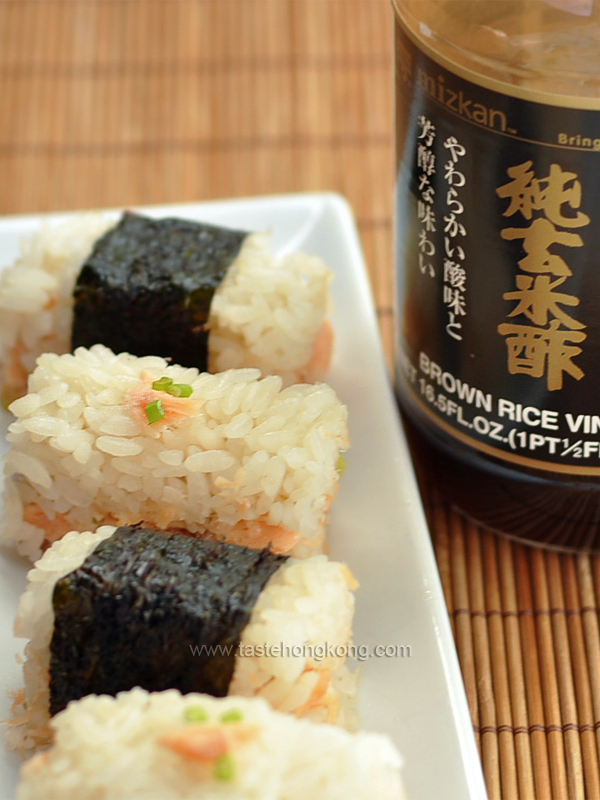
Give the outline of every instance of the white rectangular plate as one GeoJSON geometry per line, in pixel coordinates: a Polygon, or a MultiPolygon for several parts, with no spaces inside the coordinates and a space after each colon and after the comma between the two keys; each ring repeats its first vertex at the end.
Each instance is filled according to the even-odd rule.
{"type": "MultiPolygon", "coordinates": [[[[345,200],[335,194],[301,194],[141,209],[152,216],[177,216],[251,230],[272,230],[272,246],[280,253],[300,249],[324,258],[335,272],[333,324],[336,336],[334,359],[328,379],[348,408],[351,443],[341,490],[333,505],[329,529],[332,558],[346,561],[360,583],[353,640],[359,652],[383,648],[384,655],[361,660],[360,709],[362,727],[390,734],[405,759],[404,777],[409,800],[484,800],[486,795],[459,668],[436,565],[409,456],[386,372],[368,279],[352,214],[345,200]]],[[[9,691],[18,689],[22,680],[15,658],[23,643],[13,637],[12,627],[17,601],[24,588],[27,564],[5,551],[0,552],[0,720],[9,718],[9,691]]],[[[32,233],[44,219],[57,220],[68,214],[0,218],[0,269],[16,258],[22,237],[32,233]]],[[[20,759],[0,746],[0,799],[13,799],[20,759]]],[[[2,450],[9,415],[0,416],[2,450]]]]}

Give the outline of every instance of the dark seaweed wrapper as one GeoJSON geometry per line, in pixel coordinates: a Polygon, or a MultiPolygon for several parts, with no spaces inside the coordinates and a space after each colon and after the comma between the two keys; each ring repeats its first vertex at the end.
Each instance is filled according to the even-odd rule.
{"type": "Polygon", "coordinates": [[[207,322],[213,295],[238,255],[248,233],[175,218],[154,219],[126,211],[118,223],[97,241],[91,254],[82,267],[75,286],[72,337],[72,349],[82,346],[88,348],[97,343],[103,344],[115,352],[128,352],[137,356],[156,355],[171,359],[175,363],[207,370],[208,338],[207,322]]]}
{"type": "Polygon", "coordinates": [[[123,527],[99,544],[81,566],[57,582],[53,593],[54,627],[50,650],[50,714],[55,715],[71,701],[92,694],[115,694],[139,686],[151,692],[174,688],[184,693],[200,692],[218,696],[226,696],[233,673],[238,644],[259,595],[269,579],[285,561],[287,557],[220,542],[205,541],[179,534],[169,534],[137,527],[123,527]]]}

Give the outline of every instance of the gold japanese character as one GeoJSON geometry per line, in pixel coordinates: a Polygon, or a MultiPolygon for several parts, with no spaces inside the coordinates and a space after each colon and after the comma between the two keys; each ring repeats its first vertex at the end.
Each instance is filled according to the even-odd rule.
{"type": "Polygon", "coordinates": [[[578,306],[580,302],[578,297],[555,291],[556,288],[565,282],[565,277],[559,278],[552,282],[549,275],[539,275],[535,277],[528,275],[516,275],[517,290],[502,294],[504,300],[517,300],[517,304],[508,316],[512,317],[523,314],[535,324],[541,326],[548,325],[549,316],[556,318],[566,327],[572,329],[582,329],[587,326],[573,318],[561,309],[560,305],[578,306]]]}
{"type": "Polygon", "coordinates": [[[554,225],[569,228],[581,227],[590,223],[590,217],[579,210],[574,216],[565,216],[561,208],[565,205],[574,210],[579,208],[581,203],[581,184],[576,173],[565,171],[557,164],[552,164],[547,179],[536,179],[532,168],[533,161],[529,160],[520,165],[509,168],[506,173],[514,180],[495,190],[500,198],[510,198],[510,204],[503,216],[511,216],[519,211],[527,219],[531,219],[534,210],[541,210],[554,225]]]}
{"type": "Polygon", "coordinates": [[[583,241],[580,235],[563,231],[558,231],[550,221],[544,218],[536,218],[528,228],[506,228],[501,231],[502,238],[508,240],[523,239],[523,248],[528,255],[517,263],[525,271],[537,273],[549,272],[559,276],[572,276],[572,271],[561,257],[549,251],[549,247],[554,244],[563,245],[569,247],[583,247],[583,241]]]}
{"type": "Polygon", "coordinates": [[[535,378],[541,378],[547,370],[547,382],[548,390],[553,391],[563,389],[563,372],[569,374],[578,381],[585,375],[582,369],[572,361],[582,352],[581,348],[570,344],[583,342],[587,338],[585,333],[559,329],[560,321],[554,319],[547,328],[538,328],[531,326],[504,323],[498,326],[498,332],[505,337],[508,350],[508,369],[510,374],[528,374],[535,378]]]}

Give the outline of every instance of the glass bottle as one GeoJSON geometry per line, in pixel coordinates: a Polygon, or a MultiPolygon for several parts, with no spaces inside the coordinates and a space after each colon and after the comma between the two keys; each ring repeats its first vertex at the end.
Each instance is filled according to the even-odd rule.
{"type": "Polygon", "coordinates": [[[396,187],[396,254],[398,323],[396,389],[415,457],[464,513],[508,535],[562,549],[600,550],[600,7],[595,0],[393,0],[395,23],[397,180],[396,187]]]}

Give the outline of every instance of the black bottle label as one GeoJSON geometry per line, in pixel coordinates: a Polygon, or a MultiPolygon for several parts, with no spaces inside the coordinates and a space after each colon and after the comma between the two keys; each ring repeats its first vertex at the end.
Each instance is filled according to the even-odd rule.
{"type": "Polygon", "coordinates": [[[544,103],[515,88],[515,97],[485,78],[475,83],[459,68],[451,71],[425,53],[396,21],[396,108],[397,150],[396,235],[399,330],[397,369],[398,391],[420,407],[438,427],[475,449],[514,464],[561,473],[600,476],[600,109],[544,103]]]}

